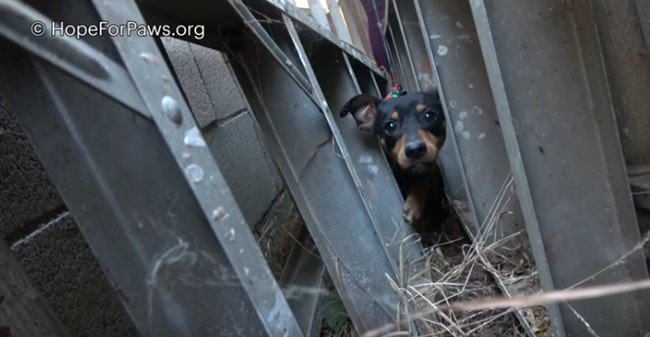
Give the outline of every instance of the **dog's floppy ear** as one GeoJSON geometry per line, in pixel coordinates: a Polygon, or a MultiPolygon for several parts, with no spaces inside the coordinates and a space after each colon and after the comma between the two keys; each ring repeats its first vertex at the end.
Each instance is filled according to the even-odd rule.
{"type": "Polygon", "coordinates": [[[377,118],[378,111],[378,107],[381,102],[378,98],[366,94],[362,94],[354,97],[344,105],[340,112],[340,117],[345,117],[348,113],[352,113],[353,117],[354,117],[358,127],[362,130],[371,130],[377,118]]]}

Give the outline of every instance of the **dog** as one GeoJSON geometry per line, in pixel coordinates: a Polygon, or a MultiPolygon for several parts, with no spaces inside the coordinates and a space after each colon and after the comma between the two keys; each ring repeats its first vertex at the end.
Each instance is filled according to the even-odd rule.
{"type": "Polygon", "coordinates": [[[341,118],[351,114],[360,130],[373,132],[378,138],[386,154],[401,192],[405,199],[403,207],[403,217],[424,239],[440,226],[447,216],[448,208],[444,193],[444,186],[440,169],[436,161],[446,138],[446,122],[438,92],[428,93],[420,92],[402,95],[394,92],[382,100],[368,94],[360,94],[349,100],[340,111],[341,118]]]}

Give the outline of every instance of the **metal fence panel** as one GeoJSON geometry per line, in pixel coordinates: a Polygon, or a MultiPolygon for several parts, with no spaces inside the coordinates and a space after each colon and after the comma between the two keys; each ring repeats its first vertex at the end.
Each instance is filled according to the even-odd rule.
{"type": "MultiPolygon", "coordinates": [[[[135,112],[67,75],[10,47],[3,47],[3,88],[68,206],[75,215],[86,238],[142,335],[166,336],[188,336],[231,333],[246,336],[303,336],[255,241],[198,130],[152,38],[127,41],[118,39],[118,48],[156,124],[143,114],[135,112]]],[[[141,22],[134,4],[114,2],[105,6],[118,5],[109,11],[108,19],[115,22],[131,19],[141,22]]]]}
{"type": "MultiPolygon", "coordinates": [[[[545,287],[565,288],[577,285],[606,283],[648,278],[642,254],[636,253],[620,263],[615,262],[640,240],[612,109],[589,1],[566,1],[488,2],[471,0],[472,9],[522,209],[538,267],[547,259],[553,284],[545,283],[545,287]]],[[[648,329],[647,294],[627,294],[560,306],[568,335],[583,335],[587,333],[582,318],[600,335],[615,336],[631,336],[648,329]]]]}
{"type": "MultiPolygon", "coordinates": [[[[384,233],[377,233],[374,215],[367,210],[374,201],[356,188],[360,187],[359,175],[353,162],[345,162],[350,158],[345,141],[333,120],[328,121],[325,114],[331,114],[326,98],[320,90],[321,85],[315,76],[310,75],[311,66],[304,50],[300,50],[299,37],[293,32],[293,38],[285,33],[273,33],[273,39],[283,46],[289,45],[283,39],[292,39],[298,49],[298,54],[309,78],[314,85],[316,101],[312,100],[304,92],[296,91],[296,84],[268,52],[260,48],[260,44],[250,40],[245,44],[233,45],[229,52],[231,63],[279,166],[340,295],[356,328],[362,332],[394,322],[397,312],[399,300],[386,279],[386,275],[397,280],[395,267],[399,257],[383,253],[387,248],[382,243],[384,233]]],[[[341,80],[351,83],[344,63],[341,63],[341,80]]],[[[343,92],[355,94],[354,87],[348,86],[343,92]]],[[[381,192],[398,195],[397,188],[381,192]]],[[[400,204],[396,203],[396,207],[401,218],[400,204]]],[[[293,51],[284,49],[287,55],[293,51]]]]}

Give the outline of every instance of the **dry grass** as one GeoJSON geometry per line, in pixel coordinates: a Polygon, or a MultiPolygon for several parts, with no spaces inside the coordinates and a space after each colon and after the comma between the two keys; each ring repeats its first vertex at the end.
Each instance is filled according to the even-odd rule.
{"type": "MultiPolygon", "coordinates": [[[[514,316],[515,310],[520,310],[524,325],[530,325],[529,332],[540,337],[552,336],[549,317],[545,305],[564,302],[585,325],[585,332],[592,336],[598,336],[587,321],[567,303],[576,300],[615,295],[621,293],[650,289],[650,280],[585,288],[576,288],[600,274],[621,264],[634,253],[643,249],[650,239],[650,233],[630,251],[622,255],[616,261],[565,290],[542,293],[538,277],[524,231],[504,235],[500,226],[501,220],[510,214],[507,206],[513,198],[512,180],[508,178],[494,203],[492,212],[471,242],[467,241],[463,232],[455,221],[449,221],[440,232],[436,244],[426,249],[424,256],[427,268],[422,275],[409,275],[406,280],[389,280],[404,302],[408,304],[410,313],[406,313],[403,321],[415,323],[421,336],[527,336],[526,331],[514,316]],[[498,290],[495,279],[505,286],[506,294],[498,290]]],[[[410,336],[409,328],[403,323],[396,326],[384,327],[367,333],[362,337],[387,336],[410,336]]]]}
{"type": "Polygon", "coordinates": [[[348,319],[341,328],[334,330],[325,326],[321,331],[321,337],[358,337],[358,334],[354,328],[352,322],[348,319]]]}
{"type": "MultiPolygon", "coordinates": [[[[491,298],[502,295],[495,283],[495,277],[507,286],[519,285],[519,289],[539,289],[534,264],[527,249],[518,243],[527,241],[523,232],[504,234],[499,225],[504,217],[511,215],[510,209],[514,194],[512,178],[508,176],[494,202],[487,220],[483,223],[471,242],[466,239],[466,235],[456,219],[450,219],[440,231],[434,245],[424,250],[427,268],[423,275],[412,275],[405,286],[399,287],[393,282],[394,287],[411,308],[418,313],[432,312],[414,320],[421,334],[427,336],[525,336],[524,331],[513,313],[513,308],[466,311],[441,310],[445,307],[450,308],[452,303],[470,301],[483,298],[491,298]]],[[[548,316],[543,307],[525,312],[527,318],[539,336],[548,336],[548,316]]]]}
{"type": "MultiPolygon", "coordinates": [[[[529,275],[521,275],[517,270],[523,269],[519,260],[512,261],[498,249],[513,238],[509,237],[494,241],[492,228],[482,232],[473,243],[468,242],[456,223],[452,221],[445,224],[437,244],[426,249],[424,257],[429,268],[426,272],[431,275],[426,281],[416,275],[410,279],[419,281],[411,282],[405,287],[396,289],[407,303],[418,312],[433,311],[432,314],[419,318],[415,321],[419,331],[426,336],[524,336],[523,332],[512,313],[512,309],[494,309],[459,312],[439,309],[460,301],[469,301],[481,298],[491,298],[500,295],[491,274],[507,275],[513,279],[532,279],[534,274],[528,269],[529,275]],[[492,262],[499,260],[499,265],[492,262]]],[[[538,321],[544,321],[536,318],[541,315],[539,311],[530,313],[532,318],[538,321]]]]}

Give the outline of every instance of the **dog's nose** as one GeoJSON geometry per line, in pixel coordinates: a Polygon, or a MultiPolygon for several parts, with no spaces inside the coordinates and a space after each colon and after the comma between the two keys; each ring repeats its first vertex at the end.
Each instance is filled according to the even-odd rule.
{"type": "Polygon", "coordinates": [[[427,148],[426,149],[426,144],[422,141],[412,141],[414,142],[409,142],[405,147],[405,154],[408,158],[413,159],[417,159],[422,157],[426,152],[427,148]]]}

